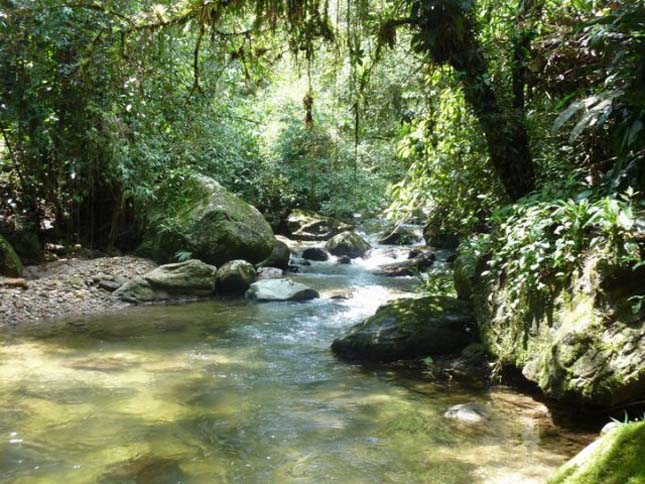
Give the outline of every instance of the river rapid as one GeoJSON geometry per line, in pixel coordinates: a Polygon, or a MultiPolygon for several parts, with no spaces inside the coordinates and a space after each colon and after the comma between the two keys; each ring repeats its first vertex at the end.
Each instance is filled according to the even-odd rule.
{"type": "Polygon", "coordinates": [[[2,331],[0,340],[0,482],[15,483],[283,483],[287,482],[338,483],[538,483],[579,450],[585,437],[532,418],[535,402],[506,388],[476,390],[431,381],[422,371],[362,366],[337,360],[328,349],[332,341],[392,297],[415,297],[415,278],[386,278],[372,273],[381,264],[392,261],[380,247],[367,260],[356,260],[350,265],[337,265],[334,261],[314,262],[301,273],[288,276],[320,291],[321,298],[312,302],[256,304],[242,300],[218,300],[188,304],[136,307],[113,313],[2,331]],[[453,404],[476,401],[491,417],[485,425],[473,426],[445,419],[442,414],[453,404]]]}

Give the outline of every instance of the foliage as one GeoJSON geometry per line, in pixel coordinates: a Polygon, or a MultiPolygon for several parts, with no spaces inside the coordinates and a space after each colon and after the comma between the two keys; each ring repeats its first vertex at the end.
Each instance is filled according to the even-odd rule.
{"type": "Polygon", "coordinates": [[[511,206],[501,209],[493,215],[494,227],[492,233],[476,235],[460,248],[468,260],[487,258],[488,268],[482,275],[493,280],[504,280],[511,291],[510,299],[518,303],[523,300],[522,295],[530,294],[547,296],[568,282],[575,271],[580,269],[586,253],[593,250],[600,250],[608,263],[624,267],[632,267],[642,262],[642,250],[639,244],[639,226],[642,222],[642,209],[634,200],[636,194],[630,190],[623,194],[595,198],[590,191],[583,192],[572,198],[553,199],[550,192],[546,198],[537,194],[511,206]]]}

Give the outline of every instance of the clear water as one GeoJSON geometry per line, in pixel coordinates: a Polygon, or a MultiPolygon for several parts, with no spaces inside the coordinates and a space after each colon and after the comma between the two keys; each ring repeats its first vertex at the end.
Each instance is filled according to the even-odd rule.
{"type": "Polygon", "coordinates": [[[374,261],[348,266],[317,262],[295,278],[320,290],[323,297],[315,302],[256,304],[239,301],[213,301],[184,305],[135,308],[113,314],[78,319],[0,334],[0,481],[22,483],[218,483],[342,482],[347,483],[403,482],[443,483],[540,482],[581,446],[562,431],[545,431],[517,410],[527,402],[509,392],[477,392],[434,384],[419,374],[388,369],[368,369],[336,360],[329,351],[330,342],[389,298],[413,295],[414,279],[384,279],[368,273],[374,261]],[[489,411],[492,420],[486,426],[474,427],[443,419],[442,415],[451,404],[476,401],[489,411]],[[340,291],[350,299],[330,299],[340,291]]]}

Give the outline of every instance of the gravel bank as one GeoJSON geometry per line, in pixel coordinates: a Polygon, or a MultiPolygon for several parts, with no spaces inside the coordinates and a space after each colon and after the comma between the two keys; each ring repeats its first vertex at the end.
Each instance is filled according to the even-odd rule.
{"type": "Polygon", "coordinates": [[[74,258],[58,261],[41,266],[28,267],[27,288],[13,287],[0,287],[0,326],[20,324],[100,312],[124,306],[124,303],[114,301],[111,296],[111,291],[117,286],[136,276],[146,273],[156,267],[155,263],[146,259],[129,256],[91,259],[80,259],[74,258]]]}

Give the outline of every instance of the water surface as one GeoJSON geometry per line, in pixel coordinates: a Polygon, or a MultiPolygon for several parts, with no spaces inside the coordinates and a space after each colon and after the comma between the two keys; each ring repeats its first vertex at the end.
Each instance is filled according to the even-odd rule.
{"type": "Polygon", "coordinates": [[[580,443],[558,430],[544,428],[518,410],[527,400],[508,391],[480,392],[430,382],[423,374],[384,368],[365,368],[336,360],[329,350],[330,342],[390,298],[415,295],[413,278],[387,279],[370,274],[369,269],[386,260],[382,257],[345,266],[317,262],[295,278],[318,289],[323,297],[315,302],[255,304],[244,301],[212,301],[181,305],[151,306],[21,330],[4,331],[0,348],[0,475],[2,482],[31,483],[186,483],[383,482],[464,483],[539,482],[579,449],[580,443]],[[452,404],[476,401],[492,416],[488,425],[472,427],[442,418],[452,404]],[[331,299],[342,292],[347,299],[331,299]]]}

